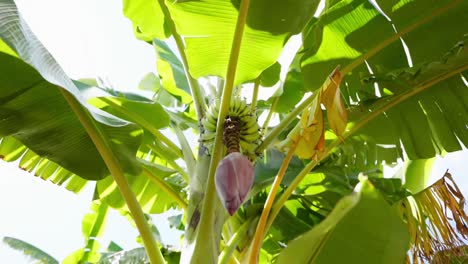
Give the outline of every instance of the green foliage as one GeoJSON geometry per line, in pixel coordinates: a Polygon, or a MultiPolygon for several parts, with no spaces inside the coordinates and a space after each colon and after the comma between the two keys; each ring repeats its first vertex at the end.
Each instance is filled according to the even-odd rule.
{"type": "Polygon", "coordinates": [[[53,184],[62,185],[68,190],[77,193],[81,191],[89,181],[69,171],[58,164],[36,154],[36,153],[29,149],[19,141],[13,137],[9,136],[10,137],[4,137],[0,143],[0,155],[4,161],[10,162],[18,160],[20,168],[33,173],[44,180],[50,180],[53,184]]]}
{"type": "MultiPolygon", "coordinates": [[[[20,141],[33,152],[45,158],[86,179],[97,180],[106,177],[109,173],[99,153],[78,119],[70,108],[59,90],[63,89],[47,81],[33,68],[19,59],[4,53],[0,53],[1,68],[0,83],[0,92],[2,112],[2,119],[0,133],[0,137],[12,136],[20,141]],[[83,167],[82,164],[89,164],[83,167]]],[[[116,127],[98,123],[112,141],[113,148],[121,153],[120,160],[129,173],[135,173],[139,170],[133,164],[132,158],[135,154],[141,139],[141,133],[138,127],[129,124],[116,127]]]]}
{"type": "Polygon", "coordinates": [[[260,76],[260,85],[264,87],[270,87],[274,85],[278,82],[280,78],[281,66],[282,65],[277,62],[275,62],[275,63],[263,71],[260,76]]]}
{"type": "Polygon", "coordinates": [[[124,15],[132,21],[135,35],[138,39],[151,42],[154,38],[163,39],[167,38],[170,34],[170,31],[167,26],[165,22],[165,18],[162,11],[158,1],[142,0],[124,0],[123,3],[123,11],[124,15]]]}
{"type": "MultiPolygon", "coordinates": [[[[138,197],[139,202],[146,213],[161,213],[171,208],[175,208],[177,205],[176,201],[166,192],[162,190],[159,184],[162,182],[175,192],[180,193],[182,187],[177,183],[181,181],[179,176],[175,175],[175,171],[163,166],[142,160],[138,161],[144,169],[149,172],[148,176],[133,177],[129,175],[127,179],[132,190],[138,197]]],[[[103,180],[102,180],[97,183],[97,189],[101,199],[112,207],[118,209],[126,209],[126,204],[125,200],[120,193],[112,178],[109,177],[103,180]]]]}
{"type": "Polygon", "coordinates": [[[162,86],[168,93],[177,98],[177,100],[185,104],[191,103],[192,99],[190,93],[189,85],[186,77],[183,64],[165,42],[155,39],[153,44],[155,48],[157,59],[157,69],[161,79],[162,79],[162,86]]]}
{"type": "MultiPolygon", "coordinates": [[[[257,160],[255,167],[255,184],[259,184],[263,185],[265,184],[270,185],[280,168],[281,164],[284,159],[285,155],[279,151],[271,149],[272,150],[267,150],[263,157],[257,160]]],[[[300,159],[295,156],[290,163],[284,179],[282,184],[288,185],[293,179],[304,167],[304,166],[300,159]]]]}
{"type": "Polygon", "coordinates": [[[423,190],[427,185],[431,172],[432,166],[434,162],[434,158],[429,159],[415,160],[409,160],[405,162],[405,187],[414,194],[419,192],[423,190]]]}
{"type": "Polygon", "coordinates": [[[62,263],[68,264],[79,263],[96,263],[101,258],[101,254],[99,252],[100,246],[99,239],[102,235],[105,228],[109,206],[106,204],[104,204],[97,200],[91,203],[91,212],[87,214],[83,217],[82,224],[82,230],[83,236],[85,240],[85,246],[77,250],[65,258],[62,263]]]}
{"type": "Polygon", "coordinates": [[[458,113],[466,112],[466,102],[465,85],[457,73],[462,73],[466,62],[466,49],[459,48],[465,44],[464,36],[466,24],[459,13],[467,8],[466,3],[462,1],[444,1],[434,4],[424,1],[417,1],[411,4],[395,3],[393,8],[383,1],[389,21],[367,1],[342,1],[324,11],[316,23],[311,23],[304,31],[304,54],[301,61],[301,66],[306,88],[317,89],[320,84],[320,76],[326,75],[338,64],[346,65],[353,61],[360,61],[344,79],[346,86],[342,88],[343,97],[350,112],[350,122],[358,122],[367,116],[369,112],[376,111],[386,105],[391,105],[390,109],[386,109],[354,134],[365,137],[365,142],[378,157],[375,161],[384,160],[391,163],[403,157],[400,141],[410,159],[429,158],[447,151],[461,150],[457,137],[467,146],[466,133],[461,131],[465,125],[463,120],[456,117],[458,113]],[[408,46],[412,61],[416,66],[408,68],[404,59],[394,59],[407,57],[397,37],[404,34],[403,38],[408,46]],[[420,39],[424,33],[439,36],[428,45],[420,39]],[[420,26],[406,33],[406,28],[414,24],[420,26]],[[374,73],[372,75],[363,62],[364,58],[374,73]],[[375,92],[374,84],[378,84],[379,93],[375,92]],[[401,33],[395,32],[392,27],[392,23],[401,33]],[[386,147],[375,146],[376,142],[386,147]],[[416,89],[418,94],[412,94],[416,89]],[[367,37],[372,33],[372,38],[367,37]],[[437,80],[442,76],[443,80],[437,80]],[[376,76],[387,76],[382,78],[376,76]]]}
{"type": "MultiPolygon", "coordinates": [[[[186,47],[185,51],[188,59],[188,66],[193,77],[198,78],[202,76],[212,75],[225,77],[227,70],[234,31],[238,12],[237,8],[238,1],[234,1],[235,5],[230,1],[218,1],[210,0],[206,1],[182,1],[167,4],[175,23],[178,33],[185,38],[186,47]]],[[[263,70],[274,64],[280,53],[285,41],[289,35],[299,32],[302,27],[312,16],[313,12],[319,1],[312,0],[299,2],[295,1],[275,1],[261,0],[254,1],[248,14],[246,28],[243,36],[235,83],[239,84],[257,78],[263,70]],[[275,17],[271,12],[281,13],[275,17]]]]}
{"type": "Polygon", "coordinates": [[[365,178],[357,188],[357,192],[345,197],[339,201],[333,210],[326,219],[312,229],[288,244],[287,248],[282,251],[278,257],[277,263],[288,263],[292,262],[298,263],[403,263],[409,243],[409,235],[404,225],[399,217],[395,212],[383,199],[375,188],[365,178]],[[339,254],[335,251],[338,247],[340,250],[339,254]],[[305,251],[303,245],[308,245],[305,251]]]}
{"type": "Polygon", "coordinates": [[[40,249],[26,242],[16,238],[10,237],[3,237],[3,243],[4,243],[13,249],[20,251],[26,256],[28,256],[31,260],[35,260],[39,263],[43,263],[58,264],[59,262],[48,254],[40,249]]]}

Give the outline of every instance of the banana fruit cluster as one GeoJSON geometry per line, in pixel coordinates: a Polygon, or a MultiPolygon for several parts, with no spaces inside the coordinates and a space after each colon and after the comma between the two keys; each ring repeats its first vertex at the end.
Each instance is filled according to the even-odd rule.
{"type": "MultiPolygon", "coordinates": [[[[240,152],[252,161],[254,161],[257,156],[255,152],[256,148],[261,144],[261,136],[257,120],[256,114],[252,113],[250,105],[247,105],[246,101],[236,97],[231,100],[229,111],[227,115],[233,117],[237,117],[241,120],[240,129],[240,152]]],[[[217,102],[211,105],[208,110],[205,117],[202,121],[204,129],[201,139],[211,154],[215,138],[218,115],[220,107],[219,100],[217,102]]]]}

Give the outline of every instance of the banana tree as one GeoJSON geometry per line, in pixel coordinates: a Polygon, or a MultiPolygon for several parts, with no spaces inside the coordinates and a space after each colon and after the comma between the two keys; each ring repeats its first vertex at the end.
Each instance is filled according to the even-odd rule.
{"type": "Polygon", "coordinates": [[[135,36],[155,48],[157,74],[147,74],[141,85],[153,92],[152,98],[137,92],[122,92],[91,80],[71,80],[32,33],[12,0],[0,0],[0,156],[7,161],[19,161],[20,167],[44,179],[77,193],[89,182],[96,182],[91,213],[84,218],[85,246],[66,259],[68,263],[105,261],[106,255],[101,256],[97,241],[109,209],[120,210],[137,228],[150,263],[178,262],[183,263],[391,263],[437,261],[460,255],[468,234],[468,218],[464,211],[464,198],[448,171],[436,184],[427,187],[427,174],[433,157],[468,147],[468,94],[466,77],[468,68],[466,0],[437,1],[291,0],[226,0],[174,1],[124,0],[123,12],[133,25],[135,36]],[[148,215],[164,212],[172,207],[184,213],[177,226],[185,230],[180,259],[171,257],[167,247],[159,242],[148,215]],[[277,63],[286,43],[293,38],[302,39],[302,45],[290,64],[277,63]],[[383,166],[406,162],[403,177],[383,177],[383,166]],[[261,101],[259,94],[267,89],[278,89],[270,98],[261,101]],[[198,141],[193,144],[190,133],[197,135],[198,141]]]}

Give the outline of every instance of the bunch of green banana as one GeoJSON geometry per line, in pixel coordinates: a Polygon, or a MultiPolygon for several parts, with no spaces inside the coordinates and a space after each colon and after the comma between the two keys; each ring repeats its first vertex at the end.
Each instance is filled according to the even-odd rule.
{"type": "MultiPolygon", "coordinates": [[[[261,136],[257,122],[257,118],[255,113],[252,113],[250,105],[247,105],[246,101],[236,97],[231,100],[228,114],[226,115],[233,117],[237,117],[241,120],[240,139],[240,150],[242,154],[246,156],[251,160],[255,160],[256,156],[255,150],[261,142],[261,136]]],[[[202,142],[204,143],[210,153],[211,153],[215,138],[218,115],[220,106],[219,100],[210,106],[202,123],[204,127],[204,131],[201,138],[202,142]]]]}

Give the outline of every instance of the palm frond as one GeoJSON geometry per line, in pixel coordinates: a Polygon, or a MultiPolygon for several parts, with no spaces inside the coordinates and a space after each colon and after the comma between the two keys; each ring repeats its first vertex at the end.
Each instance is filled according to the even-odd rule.
{"type": "Polygon", "coordinates": [[[10,237],[3,237],[3,241],[6,245],[15,250],[19,251],[30,258],[30,259],[35,260],[39,263],[50,264],[58,264],[59,262],[54,258],[45,252],[38,248],[22,240],[16,238],[10,237]]]}

